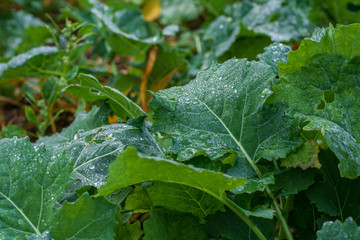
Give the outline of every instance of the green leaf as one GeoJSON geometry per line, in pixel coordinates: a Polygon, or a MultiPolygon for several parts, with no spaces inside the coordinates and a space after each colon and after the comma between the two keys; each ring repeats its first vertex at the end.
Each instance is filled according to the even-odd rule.
{"type": "Polygon", "coordinates": [[[22,238],[32,235],[39,235],[50,228],[50,218],[52,214],[53,208],[57,201],[71,181],[70,177],[71,165],[67,158],[63,155],[47,149],[43,146],[37,147],[30,143],[28,138],[20,139],[14,138],[0,140],[0,233],[7,238],[13,239],[17,237],[22,238]]]}
{"type": "MultiPolygon", "coordinates": [[[[257,239],[257,238],[245,223],[240,220],[233,212],[227,209],[226,213],[224,212],[218,212],[214,215],[210,215],[205,219],[206,221],[205,228],[206,232],[216,239],[229,239],[235,240],[252,239],[257,239]]],[[[251,218],[255,224],[263,233],[268,239],[272,239],[273,235],[273,231],[275,226],[275,221],[273,220],[261,218],[251,218]]]]}
{"type": "MultiPolygon", "coordinates": [[[[91,4],[92,6],[90,10],[96,19],[103,23],[104,27],[111,33],[119,40],[118,44],[127,46],[120,48],[125,50],[126,52],[118,54],[126,55],[126,54],[136,53],[136,50],[144,47],[144,45],[152,44],[156,44],[162,41],[161,33],[156,24],[144,20],[141,11],[137,9],[132,9],[128,8],[119,10],[116,9],[116,7],[107,5],[98,1],[92,1],[91,4]]],[[[111,42],[114,43],[113,39],[111,42]]],[[[111,44],[114,46],[116,44],[111,44]]]]}
{"type": "Polygon", "coordinates": [[[116,207],[107,202],[104,198],[100,198],[96,199],[90,198],[88,193],[84,193],[77,201],[73,203],[64,202],[60,209],[55,209],[54,213],[51,218],[50,224],[51,233],[54,239],[72,239],[76,240],[85,239],[114,239],[115,234],[114,229],[116,225],[116,221],[115,217],[116,213],[116,207]]]}
{"type": "Polygon", "coordinates": [[[344,221],[346,222],[341,222],[338,220],[334,221],[336,222],[329,221],[331,222],[325,222],[323,225],[322,229],[317,232],[317,239],[320,240],[359,240],[360,238],[360,228],[352,218],[349,218],[344,221]]]}
{"type": "Polygon", "coordinates": [[[262,33],[270,36],[272,41],[278,41],[276,42],[287,41],[294,39],[300,39],[308,34],[311,26],[307,16],[308,16],[309,8],[303,8],[292,3],[288,3],[284,0],[272,0],[258,1],[256,2],[247,0],[229,6],[224,10],[227,14],[242,22],[248,29],[252,30],[256,33],[262,33]]]}
{"type": "Polygon", "coordinates": [[[279,74],[278,65],[279,62],[286,63],[288,60],[288,54],[291,50],[291,48],[290,47],[280,43],[274,43],[264,49],[264,53],[258,55],[258,58],[266,63],[271,66],[274,72],[274,73],[279,74]]]}
{"type": "Polygon", "coordinates": [[[57,92],[59,88],[59,79],[53,76],[46,80],[41,89],[41,92],[43,97],[45,101],[49,104],[53,103],[57,98],[57,92]]]}
{"type": "Polygon", "coordinates": [[[310,1],[311,7],[311,12],[309,18],[314,21],[321,22],[331,22],[335,24],[339,23],[340,24],[348,24],[360,21],[360,15],[359,6],[360,2],[357,0],[345,0],[329,1],[314,0],[310,1]]]}
{"type": "Polygon", "coordinates": [[[281,76],[279,83],[273,87],[274,93],[272,100],[276,102],[281,101],[287,105],[293,110],[295,114],[302,116],[309,124],[305,126],[304,130],[318,130],[323,134],[331,150],[337,155],[340,160],[339,168],[344,176],[350,178],[355,178],[360,176],[360,147],[359,143],[360,135],[360,123],[357,119],[357,114],[360,108],[360,101],[359,97],[360,92],[359,83],[360,49],[360,41],[356,38],[360,33],[360,24],[353,24],[348,26],[341,26],[335,29],[331,26],[327,29],[325,34],[319,42],[308,39],[303,40],[298,50],[289,53],[289,61],[286,63],[279,63],[279,69],[281,76]]]}
{"type": "Polygon", "coordinates": [[[1,23],[3,27],[0,31],[0,35],[2,39],[0,46],[0,55],[6,57],[11,57],[18,53],[22,53],[31,49],[32,48],[40,46],[45,43],[46,38],[50,37],[50,33],[45,27],[43,21],[31,14],[22,10],[12,11],[7,14],[5,8],[6,10],[6,2],[4,7],[4,4],[2,9],[3,9],[1,23]]]}
{"type": "Polygon", "coordinates": [[[71,85],[64,89],[64,91],[68,91],[78,97],[86,100],[92,102],[98,100],[107,100],[114,113],[123,119],[130,118],[135,118],[148,115],[138,106],[134,103],[122,93],[116,89],[106,86],[102,86],[96,78],[90,75],[84,74],[80,74],[79,77],[80,84],[75,84],[71,85]]]}
{"type": "Polygon", "coordinates": [[[43,46],[41,47],[34,48],[25,53],[16,56],[11,59],[6,63],[0,63],[0,73],[1,81],[5,81],[9,80],[13,78],[22,77],[42,76],[53,75],[58,75],[62,74],[56,71],[61,53],[57,51],[57,47],[43,46]]]}
{"type": "Polygon", "coordinates": [[[117,238],[115,239],[122,240],[138,240],[142,238],[140,237],[144,234],[142,228],[140,221],[136,221],[136,222],[131,224],[129,223],[123,224],[119,224],[119,226],[117,229],[117,238]]]}
{"type": "Polygon", "coordinates": [[[36,143],[39,144],[43,143],[47,146],[56,146],[61,145],[73,139],[78,131],[81,130],[87,131],[95,128],[107,123],[107,119],[110,112],[109,107],[104,105],[100,108],[94,106],[91,111],[87,113],[83,111],[77,113],[75,120],[71,123],[69,127],[63,129],[61,133],[57,133],[51,136],[47,137],[40,137],[36,143]]]}
{"type": "Polygon", "coordinates": [[[184,21],[192,20],[198,17],[200,13],[203,9],[199,1],[200,0],[161,0],[161,4],[162,10],[160,16],[160,21],[163,25],[174,24],[179,24],[183,22],[184,21]]]}
{"type": "Polygon", "coordinates": [[[200,240],[204,240],[209,239],[202,229],[202,226],[199,222],[198,218],[191,215],[192,214],[178,212],[164,209],[165,208],[154,208],[151,215],[150,219],[144,222],[144,228],[145,234],[144,239],[147,240],[170,239],[186,240],[193,239],[200,240]]]}
{"type": "Polygon", "coordinates": [[[297,135],[297,120],[285,117],[281,106],[269,106],[263,107],[265,100],[271,93],[270,88],[274,76],[269,66],[262,63],[233,59],[221,64],[214,64],[208,69],[198,74],[197,78],[185,86],[172,88],[154,93],[150,106],[154,111],[154,123],[153,128],[157,131],[172,137],[175,142],[169,151],[179,154],[178,159],[185,160],[203,151],[209,156],[215,159],[232,149],[238,151],[241,156],[253,162],[257,161],[261,158],[271,159],[283,157],[302,142],[297,135]]]}
{"type": "Polygon", "coordinates": [[[209,41],[214,52],[217,57],[221,56],[225,52],[230,49],[230,48],[235,41],[240,31],[240,24],[236,21],[231,21],[233,20],[224,16],[220,16],[210,23],[205,32],[203,38],[205,41],[209,41]]]}
{"type": "Polygon", "coordinates": [[[315,182],[314,179],[316,172],[316,171],[312,169],[304,171],[305,170],[297,169],[287,169],[275,175],[275,184],[272,188],[274,193],[277,197],[293,194],[297,194],[297,193],[306,189],[315,182]]]}
{"type": "Polygon", "coordinates": [[[221,13],[225,7],[227,3],[226,1],[220,0],[199,0],[202,6],[208,10],[212,13],[217,16],[221,14],[221,13]]]}
{"type": "Polygon", "coordinates": [[[152,206],[151,201],[148,194],[146,190],[139,186],[136,186],[133,193],[126,198],[125,207],[124,209],[127,210],[133,211],[133,213],[142,213],[149,212],[152,206]]]}
{"type": "Polygon", "coordinates": [[[18,126],[10,124],[7,124],[0,132],[0,139],[5,138],[11,138],[16,136],[20,138],[21,137],[25,137],[27,133],[24,129],[18,126]]]}
{"type": "Polygon", "coordinates": [[[169,183],[156,182],[150,187],[146,189],[151,199],[152,203],[154,207],[164,207],[171,210],[175,210],[181,212],[186,212],[191,213],[195,216],[202,218],[214,213],[219,210],[221,211],[225,211],[223,204],[208,194],[195,188],[190,187],[179,184],[169,183]]]}
{"type": "Polygon", "coordinates": [[[323,181],[318,181],[307,191],[307,195],[312,203],[314,203],[319,211],[327,214],[333,216],[341,217],[342,220],[348,217],[353,217],[357,221],[359,221],[360,213],[360,196],[358,192],[360,185],[360,179],[351,180],[341,177],[337,167],[338,161],[335,155],[329,151],[322,151],[319,156],[322,166],[320,169],[323,175],[323,181]]]}
{"type": "Polygon", "coordinates": [[[72,176],[76,181],[72,185],[73,188],[78,189],[84,186],[89,185],[99,187],[105,183],[105,180],[108,175],[108,170],[109,164],[115,160],[117,155],[123,152],[127,146],[135,146],[139,152],[149,155],[156,156],[162,155],[161,149],[155,141],[153,136],[146,127],[142,129],[132,126],[124,124],[114,124],[110,125],[106,125],[86,132],[78,132],[74,139],[63,148],[69,158],[73,159],[74,165],[72,176]]]}
{"type": "Polygon", "coordinates": [[[270,184],[274,184],[275,179],[273,174],[263,174],[265,175],[261,178],[250,178],[244,185],[240,186],[235,189],[231,190],[232,193],[237,194],[248,193],[252,193],[256,191],[264,191],[266,186],[267,186],[270,184]]]}
{"type": "Polygon", "coordinates": [[[153,157],[149,157],[139,154],[133,146],[130,146],[121,154],[117,158],[109,167],[109,177],[107,183],[99,189],[99,196],[104,196],[120,188],[123,188],[138,183],[151,181],[180,184],[198,189],[218,199],[224,196],[225,192],[245,183],[246,180],[239,178],[235,178],[219,173],[193,167],[167,160],[153,157]]]}
{"type": "Polygon", "coordinates": [[[322,167],[318,159],[318,154],[320,151],[319,146],[315,141],[311,140],[306,142],[300,147],[300,148],[295,151],[297,152],[290,153],[286,158],[281,160],[281,165],[285,167],[299,167],[305,170],[310,167],[313,168],[318,168],[322,167]]]}

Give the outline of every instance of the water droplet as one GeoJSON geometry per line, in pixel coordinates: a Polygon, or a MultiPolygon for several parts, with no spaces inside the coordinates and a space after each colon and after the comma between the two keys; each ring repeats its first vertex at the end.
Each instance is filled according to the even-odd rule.
{"type": "Polygon", "coordinates": [[[270,89],[266,88],[262,91],[261,96],[261,98],[264,98],[268,96],[273,93],[270,89]]]}
{"type": "Polygon", "coordinates": [[[223,23],[222,25],[221,23],[219,26],[219,29],[223,29],[224,27],[223,23]]]}
{"type": "Polygon", "coordinates": [[[94,169],[95,167],[95,165],[92,165],[88,168],[90,169],[94,169]]]}

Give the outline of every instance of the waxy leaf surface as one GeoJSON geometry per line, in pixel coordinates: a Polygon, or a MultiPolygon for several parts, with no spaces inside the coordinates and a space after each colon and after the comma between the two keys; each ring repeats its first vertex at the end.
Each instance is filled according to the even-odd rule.
{"type": "Polygon", "coordinates": [[[40,235],[51,226],[50,218],[52,214],[53,207],[71,181],[70,175],[71,167],[71,163],[64,155],[58,154],[54,151],[47,150],[44,146],[36,147],[26,138],[21,139],[14,138],[0,140],[0,234],[13,239],[17,237],[22,238],[33,235],[40,235]]]}
{"type": "Polygon", "coordinates": [[[127,146],[135,146],[139,152],[149,155],[156,156],[162,155],[161,148],[158,146],[148,128],[146,126],[142,129],[130,125],[122,124],[115,124],[111,125],[108,125],[85,132],[79,132],[75,137],[75,139],[67,143],[64,149],[68,157],[73,160],[74,166],[72,173],[72,177],[76,180],[72,186],[77,189],[86,185],[89,185],[99,187],[105,183],[105,180],[108,175],[108,170],[109,164],[115,160],[117,155],[123,152],[127,146]]]}
{"type": "Polygon", "coordinates": [[[317,239],[320,240],[330,240],[328,239],[335,240],[359,240],[360,238],[360,228],[353,219],[349,218],[343,222],[343,223],[338,220],[334,222],[326,222],[323,224],[322,229],[317,232],[317,239]]]}
{"type": "Polygon", "coordinates": [[[273,101],[278,102],[283,102],[293,110],[295,115],[299,115],[310,123],[304,127],[305,130],[318,130],[323,134],[330,148],[337,156],[340,160],[339,168],[344,177],[353,178],[360,176],[360,122],[357,117],[360,111],[360,77],[360,42],[358,38],[360,31],[360,24],[353,24],[348,26],[341,26],[335,29],[331,26],[327,29],[325,34],[320,41],[314,41],[310,39],[303,40],[298,51],[289,52],[289,61],[286,63],[279,63],[279,69],[281,78],[277,85],[274,85],[273,89],[275,93],[272,97],[273,101]]]}
{"type": "Polygon", "coordinates": [[[116,212],[116,207],[107,202],[104,198],[100,198],[96,199],[90,198],[88,193],[84,193],[76,202],[72,203],[64,202],[61,208],[54,210],[51,220],[51,233],[54,239],[71,239],[78,240],[82,239],[101,240],[101,239],[108,240],[114,239],[115,234],[114,229],[117,223],[115,218],[116,212]]]}
{"type": "Polygon", "coordinates": [[[284,157],[301,143],[297,134],[297,120],[285,117],[281,107],[263,106],[265,100],[271,93],[271,85],[274,75],[270,67],[264,63],[254,62],[248,62],[244,60],[231,59],[223,64],[214,64],[208,69],[199,73],[196,79],[182,87],[175,87],[155,93],[150,105],[155,112],[153,129],[173,138],[174,144],[169,150],[178,154],[178,160],[185,160],[200,152],[204,151],[209,156],[213,158],[219,157],[231,149],[238,151],[240,156],[252,161],[256,161],[263,157],[269,160],[276,158],[284,157]]]}

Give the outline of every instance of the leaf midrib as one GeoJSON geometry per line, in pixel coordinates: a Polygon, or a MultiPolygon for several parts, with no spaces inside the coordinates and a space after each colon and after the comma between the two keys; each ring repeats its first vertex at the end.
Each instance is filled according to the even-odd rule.
{"type": "Polygon", "coordinates": [[[27,217],[19,207],[8,197],[2,192],[0,192],[0,195],[4,197],[8,202],[16,208],[16,209],[23,217],[29,224],[33,229],[37,235],[41,235],[40,231],[39,231],[27,217]]]}

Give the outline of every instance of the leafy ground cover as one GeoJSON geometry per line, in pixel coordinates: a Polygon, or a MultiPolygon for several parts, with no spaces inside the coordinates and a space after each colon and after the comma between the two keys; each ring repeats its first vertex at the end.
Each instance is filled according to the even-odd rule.
{"type": "Polygon", "coordinates": [[[191,239],[312,239],[327,240],[360,239],[360,39],[360,1],[276,0],[236,1],[166,0],[99,1],[95,0],[29,1],[12,0],[0,3],[1,38],[0,51],[0,239],[122,239],[126,240],[191,239]]]}

